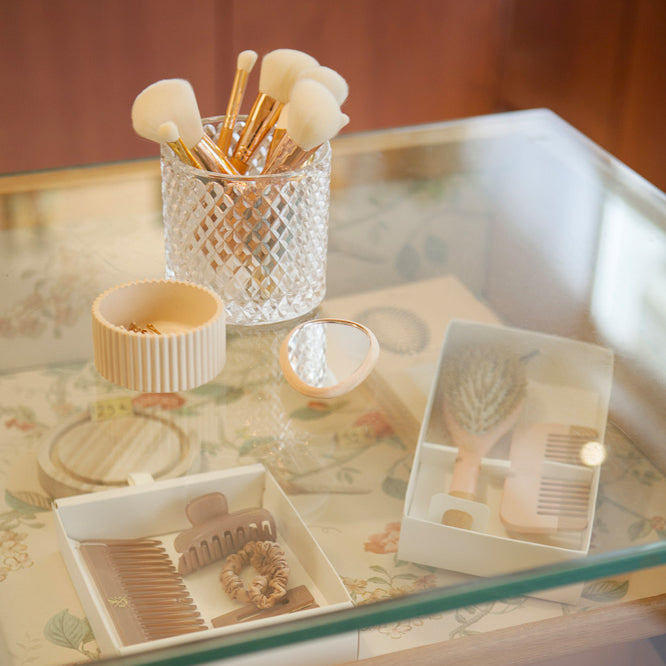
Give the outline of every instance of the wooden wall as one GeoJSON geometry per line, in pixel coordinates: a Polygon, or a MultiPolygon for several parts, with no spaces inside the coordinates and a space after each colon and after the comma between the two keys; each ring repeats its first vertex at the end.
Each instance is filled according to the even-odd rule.
{"type": "Polygon", "coordinates": [[[406,125],[523,108],[549,107],[665,190],[666,166],[664,162],[666,91],[666,3],[662,0],[363,0],[29,0],[1,0],[0,5],[0,173],[101,162],[156,155],[157,148],[133,135],[129,116],[132,100],[143,87],[160,78],[185,77],[193,83],[203,116],[223,112],[238,51],[252,47],[260,53],[283,47],[303,49],[346,76],[352,92],[344,110],[353,118],[346,131],[406,125]]]}

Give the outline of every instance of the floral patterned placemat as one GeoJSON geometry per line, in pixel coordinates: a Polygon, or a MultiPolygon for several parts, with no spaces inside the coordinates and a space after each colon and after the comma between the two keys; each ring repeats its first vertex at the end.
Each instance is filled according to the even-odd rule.
{"type": "MultiPolygon", "coordinates": [[[[10,664],[55,666],[98,659],[100,655],[57,548],[50,501],[39,480],[36,456],[57,426],[89,407],[90,401],[128,395],[135,405],[173,420],[201,446],[195,471],[226,468],[255,461],[263,461],[282,485],[339,572],[357,605],[468,579],[464,576],[400,561],[396,555],[403,500],[417,437],[419,404],[424,405],[427,380],[411,382],[412,397],[402,402],[391,383],[415,363],[426,375],[430,354],[438,348],[441,322],[423,321],[405,328],[411,332],[427,330],[428,344],[403,354],[385,354],[375,376],[345,397],[322,402],[296,394],[282,379],[276,356],[283,333],[229,336],[227,367],[216,380],[195,390],[174,394],[141,394],[124,392],[100,378],[90,363],[76,363],[0,375],[0,482],[4,501],[0,511],[0,628],[10,664]]],[[[666,576],[649,571],[590,583],[582,587],[580,603],[574,606],[527,596],[484,604],[362,631],[360,658],[577,612],[605,604],[652,595],[666,589],[666,576]]],[[[606,439],[610,454],[604,467],[592,551],[606,551],[609,533],[616,548],[619,534],[625,534],[626,546],[666,538],[663,507],[666,503],[666,481],[611,424],[606,439]]],[[[331,313],[358,314],[354,302],[343,300],[329,304],[331,313]]],[[[456,287],[444,281],[415,287],[453,291],[456,287]]],[[[409,313],[407,293],[396,302],[409,313]]]]}

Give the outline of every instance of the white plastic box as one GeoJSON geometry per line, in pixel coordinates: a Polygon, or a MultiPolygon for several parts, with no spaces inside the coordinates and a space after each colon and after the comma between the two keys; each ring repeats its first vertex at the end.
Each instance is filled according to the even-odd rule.
{"type": "MultiPolygon", "coordinates": [[[[613,373],[613,356],[610,350],[594,345],[548,335],[506,327],[454,320],[448,326],[424,418],[406,495],[399,545],[398,557],[408,561],[478,576],[494,576],[581,557],[589,551],[601,463],[603,459],[603,442],[613,373]],[[446,425],[443,413],[443,363],[470,345],[488,344],[502,344],[525,363],[527,386],[517,422],[482,458],[474,500],[453,498],[448,495],[458,450],[446,425]],[[540,446],[530,441],[531,475],[518,478],[534,485],[545,477],[557,477],[571,483],[579,483],[586,487],[584,528],[571,529],[569,525],[554,529],[529,523],[530,532],[517,531],[502,521],[504,486],[520,467],[511,458],[512,438],[538,423],[573,425],[592,429],[598,433],[598,439],[582,444],[577,458],[563,462],[532,455],[540,446]],[[451,507],[460,509],[473,508],[474,523],[471,529],[441,523],[444,512],[451,507]]],[[[532,500],[527,492],[520,500],[527,506],[532,500]]]]}
{"type": "MultiPolygon", "coordinates": [[[[265,626],[350,607],[351,600],[341,580],[284,493],[263,465],[257,464],[223,471],[211,472],[56,500],[54,507],[59,543],[66,565],[103,655],[124,655],[213,636],[220,636],[253,627],[265,626]],[[185,515],[185,507],[190,500],[210,492],[222,492],[226,497],[229,513],[248,508],[263,507],[269,510],[275,519],[278,542],[285,552],[290,569],[288,588],[305,585],[319,606],[269,618],[256,619],[225,627],[211,628],[210,620],[243,605],[227,596],[218,578],[224,562],[220,560],[183,577],[184,581],[208,628],[203,631],[128,645],[123,644],[79,548],[79,542],[94,539],[133,539],[151,536],[161,540],[175,564],[178,555],[173,548],[173,540],[179,532],[192,526],[185,515]]],[[[356,631],[279,649],[281,654],[289,656],[290,663],[338,663],[356,659],[358,638],[356,631]]],[[[260,655],[250,655],[231,663],[254,663],[260,655]]],[[[250,578],[257,574],[251,567],[247,567],[250,578]]]]}

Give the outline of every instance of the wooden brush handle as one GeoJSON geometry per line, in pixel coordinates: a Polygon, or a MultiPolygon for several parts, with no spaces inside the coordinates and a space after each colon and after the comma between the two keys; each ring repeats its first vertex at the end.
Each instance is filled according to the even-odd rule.
{"type": "Polygon", "coordinates": [[[448,492],[452,495],[469,499],[474,499],[481,467],[481,456],[472,451],[463,449],[459,449],[458,455],[455,462],[451,484],[448,492]]]}
{"type": "MultiPolygon", "coordinates": [[[[480,468],[481,457],[469,451],[460,450],[455,463],[453,475],[449,491],[451,496],[474,501],[480,468]]],[[[445,525],[467,529],[471,529],[473,518],[470,513],[459,509],[449,509],[443,514],[441,522],[445,525]]]]}

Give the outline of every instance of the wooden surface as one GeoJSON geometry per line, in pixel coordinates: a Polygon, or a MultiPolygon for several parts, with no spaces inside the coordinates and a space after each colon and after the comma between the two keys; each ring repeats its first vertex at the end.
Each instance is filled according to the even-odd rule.
{"type": "Polygon", "coordinates": [[[454,664],[458,666],[477,666],[482,663],[494,666],[524,666],[538,663],[547,659],[570,656],[598,647],[615,645],[666,634],[666,594],[642,600],[570,615],[448,641],[354,662],[360,666],[396,666],[406,664],[413,666],[433,666],[437,664],[454,664]]]}
{"type": "MultiPolygon", "coordinates": [[[[662,157],[666,135],[666,5],[660,0],[427,0],[409,3],[397,0],[184,0],[4,0],[0,5],[0,82],[5,93],[0,101],[0,174],[158,155],[154,145],[133,135],[129,115],[132,101],[142,88],[160,78],[183,77],[193,82],[202,115],[220,114],[226,105],[237,53],[250,47],[262,54],[275,48],[297,48],[307,51],[348,78],[351,94],[345,109],[352,120],[346,131],[403,126],[523,108],[549,107],[660,187],[666,190],[666,165],[662,157]]],[[[249,91],[256,92],[257,71],[249,91]]]]}

